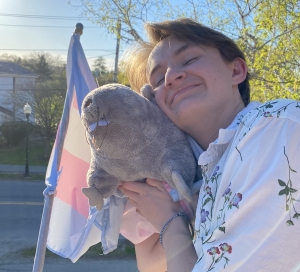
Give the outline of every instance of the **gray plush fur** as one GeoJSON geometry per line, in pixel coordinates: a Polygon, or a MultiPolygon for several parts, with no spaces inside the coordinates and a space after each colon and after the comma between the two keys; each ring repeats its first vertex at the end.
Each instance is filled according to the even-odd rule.
{"type": "Polygon", "coordinates": [[[155,103],[151,86],[147,85],[143,88],[142,92],[147,98],[120,84],[108,84],[92,91],[85,98],[82,105],[82,121],[86,129],[87,139],[91,147],[92,158],[87,177],[88,188],[82,188],[83,193],[89,198],[89,206],[96,206],[99,211],[103,205],[103,198],[107,198],[116,192],[120,181],[134,181],[143,180],[147,177],[168,182],[171,187],[176,188],[183,197],[190,201],[192,200],[191,189],[196,171],[196,162],[186,135],[173,124],[155,103]]]}

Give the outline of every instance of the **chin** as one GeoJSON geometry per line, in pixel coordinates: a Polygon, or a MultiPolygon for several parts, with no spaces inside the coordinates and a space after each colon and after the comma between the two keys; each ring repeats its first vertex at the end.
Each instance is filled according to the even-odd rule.
{"type": "Polygon", "coordinates": [[[202,115],[203,117],[203,111],[200,109],[204,108],[200,105],[203,103],[198,102],[198,103],[193,100],[193,102],[189,101],[191,102],[186,101],[182,103],[172,110],[172,114],[169,117],[173,122],[177,126],[184,131],[184,127],[192,122],[197,122],[198,119],[199,121],[202,115]]]}

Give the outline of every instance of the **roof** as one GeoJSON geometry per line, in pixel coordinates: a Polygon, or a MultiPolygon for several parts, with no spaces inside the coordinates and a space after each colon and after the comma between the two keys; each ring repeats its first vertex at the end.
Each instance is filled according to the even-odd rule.
{"type": "Polygon", "coordinates": [[[32,72],[28,69],[27,69],[20,65],[12,62],[8,62],[0,61],[0,77],[1,75],[10,76],[8,75],[15,76],[20,76],[33,77],[37,77],[37,75],[32,72]]]}

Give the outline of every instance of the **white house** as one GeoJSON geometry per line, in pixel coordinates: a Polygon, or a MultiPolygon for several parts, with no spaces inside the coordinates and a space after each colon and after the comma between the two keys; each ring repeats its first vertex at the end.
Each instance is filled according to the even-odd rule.
{"type": "MultiPolygon", "coordinates": [[[[33,97],[30,91],[34,89],[36,77],[38,76],[29,70],[16,63],[10,62],[6,62],[0,61],[0,126],[4,121],[21,120],[25,120],[25,116],[23,110],[24,105],[28,103],[30,104],[33,99],[33,97]]],[[[29,119],[34,122],[34,112],[29,119]]]]}

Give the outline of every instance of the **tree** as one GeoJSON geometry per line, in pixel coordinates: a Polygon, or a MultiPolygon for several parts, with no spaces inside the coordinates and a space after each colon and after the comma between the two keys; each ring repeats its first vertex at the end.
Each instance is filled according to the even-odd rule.
{"type": "Polygon", "coordinates": [[[36,121],[39,127],[42,134],[45,138],[45,148],[44,155],[47,159],[50,153],[50,144],[54,141],[59,122],[61,117],[64,104],[65,92],[67,88],[65,78],[61,77],[62,78],[57,77],[56,79],[52,80],[45,80],[38,82],[35,89],[33,93],[34,95],[33,107],[35,111],[35,115],[36,121]]]}
{"type": "Polygon", "coordinates": [[[24,60],[23,63],[24,67],[25,67],[29,69],[38,75],[38,80],[44,80],[51,79],[54,72],[54,71],[51,70],[48,63],[47,64],[46,58],[44,54],[38,54],[36,58],[31,58],[27,60],[24,60]]]}
{"type": "MultiPolygon", "coordinates": [[[[81,9],[84,16],[88,16],[91,21],[107,29],[109,33],[117,34],[117,25],[121,23],[121,39],[128,42],[131,41],[143,41],[143,38],[140,33],[142,32],[142,24],[148,20],[149,16],[154,14],[159,15],[168,4],[167,0],[156,1],[158,0],[146,0],[148,1],[140,0],[81,0],[82,5],[76,7],[81,9]]],[[[70,5],[71,1],[69,1],[70,5]]]]}
{"type": "Polygon", "coordinates": [[[94,61],[93,67],[92,65],[93,69],[93,73],[95,77],[96,75],[96,77],[105,75],[108,71],[108,69],[106,65],[106,61],[104,57],[100,56],[94,61]]]}
{"type": "MultiPolygon", "coordinates": [[[[226,34],[235,40],[246,55],[252,80],[251,79],[252,99],[264,101],[281,97],[285,98],[300,99],[299,75],[300,55],[300,43],[299,39],[300,29],[300,2],[295,0],[227,0],[216,1],[212,0],[201,1],[193,0],[189,0],[184,6],[176,6],[180,10],[185,10],[185,16],[191,17],[205,24],[226,34]]],[[[173,8],[171,14],[176,17],[176,13],[173,8]]]]}
{"type": "Polygon", "coordinates": [[[22,62],[22,60],[19,56],[15,55],[10,55],[6,53],[5,53],[1,55],[0,56],[0,61],[4,61],[13,62],[19,64],[23,63],[22,62]]]}
{"type": "MultiPolygon", "coordinates": [[[[21,64],[29,69],[38,75],[38,80],[35,82],[29,81],[17,87],[16,95],[14,98],[12,93],[7,99],[7,104],[11,104],[13,98],[16,108],[22,109],[26,101],[32,106],[32,114],[35,118],[39,131],[45,140],[45,150],[44,154],[45,158],[48,158],[50,154],[50,144],[54,141],[58,125],[62,112],[64,104],[66,89],[67,91],[66,74],[66,66],[60,59],[49,54],[43,54],[36,52],[38,53],[31,53],[23,59],[21,59],[21,64]]],[[[14,57],[9,57],[13,60],[17,59],[14,57]]]]}
{"type": "Polygon", "coordinates": [[[143,41],[142,28],[145,21],[154,19],[158,21],[183,17],[188,17],[222,32],[236,41],[245,53],[252,78],[251,82],[252,90],[252,99],[263,101],[280,97],[300,99],[300,82],[299,78],[300,52],[300,2],[296,0],[224,0],[217,1],[213,0],[190,0],[179,2],[181,4],[172,4],[167,0],[162,1],[154,0],[145,1],[141,0],[81,0],[83,14],[90,17],[90,20],[105,28],[111,33],[116,33],[117,22],[121,22],[122,26],[121,38],[126,41],[143,41]]]}

